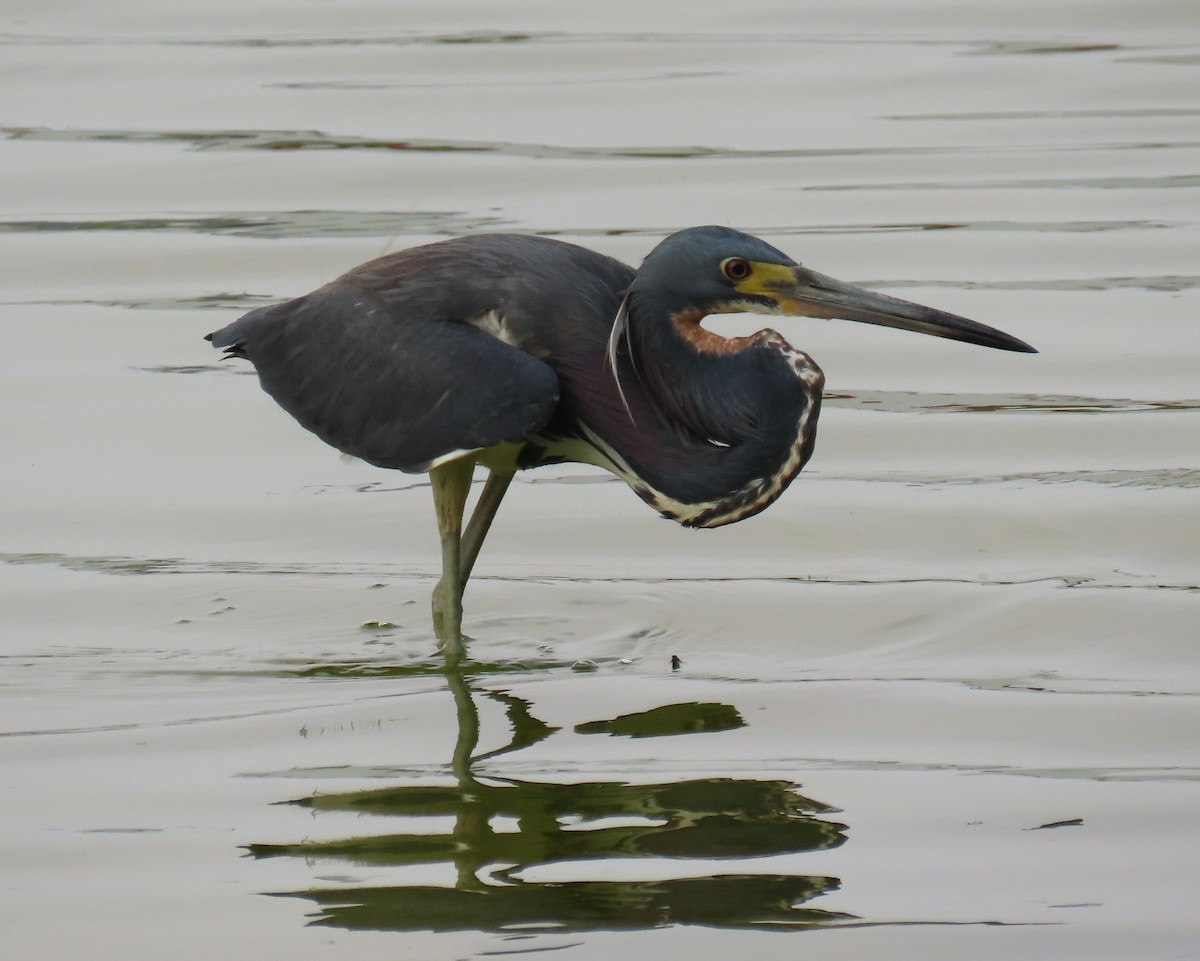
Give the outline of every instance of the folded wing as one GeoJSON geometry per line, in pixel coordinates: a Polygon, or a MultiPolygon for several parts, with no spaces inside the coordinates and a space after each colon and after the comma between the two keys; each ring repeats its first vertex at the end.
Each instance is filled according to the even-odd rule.
{"type": "Polygon", "coordinates": [[[518,441],[540,429],[552,418],[559,401],[557,374],[544,362],[466,322],[399,313],[395,307],[370,292],[339,283],[290,302],[257,309],[207,338],[231,355],[246,357],[255,365],[263,388],[303,426],[337,449],[382,467],[420,473],[455,452],[480,450],[505,441],[518,441]]]}

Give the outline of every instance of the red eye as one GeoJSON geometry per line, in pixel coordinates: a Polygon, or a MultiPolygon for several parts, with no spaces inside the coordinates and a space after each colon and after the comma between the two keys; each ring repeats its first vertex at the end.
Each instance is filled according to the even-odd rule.
{"type": "Polygon", "coordinates": [[[750,264],[746,260],[739,258],[729,258],[722,263],[722,268],[725,276],[731,280],[736,282],[744,280],[749,277],[752,271],[750,264]]]}

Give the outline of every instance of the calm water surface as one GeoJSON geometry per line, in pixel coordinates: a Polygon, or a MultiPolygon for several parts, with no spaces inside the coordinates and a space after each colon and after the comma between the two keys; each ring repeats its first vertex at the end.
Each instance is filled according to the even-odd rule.
{"type": "MultiPolygon", "coordinates": [[[[11,958],[454,958],[549,951],[577,959],[687,952],[687,956],[1069,958],[1190,957],[1197,940],[1200,636],[1200,15],[1186,3],[938,3],[910,10],[873,0],[838,5],[550,4],[18,3],[0,21],[1,373],[7,415],[0,422],[0,929],[11,958]],[[426,481],[341,461],[279,413],[245,369],[219,362],[200,337],[251,306],[301,294],[378,253],[453,235],[500,229],[560,236],[635,262],[667,231],[713,221],[755,231],[816,269],[989,322],[1038,346],[1029,358],[856,325],[780,319],[780,330],[820,360],[829,388],[814,462],[767,515],[711,534],[660,523],[622,484],[579,466],[546,471],[513,485],[466,598],[475,667],[465,678],[439,674],[427,620],[438,549],[426,481]]],[[[725,317],[723,332],[757,330],[763,319],[725,317]]]]}

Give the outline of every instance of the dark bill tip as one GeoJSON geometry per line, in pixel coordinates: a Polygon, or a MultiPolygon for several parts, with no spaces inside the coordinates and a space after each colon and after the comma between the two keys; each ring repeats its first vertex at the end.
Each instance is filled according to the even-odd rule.
{"type": "Polygon", "coordinates": [[[1027,343],[1000,330],[957,315],[855,286],[798,266],[794,271],[794,281],[776,289],[780,304],[789,313],[806,316],[842,319],[890,327],[1002,350],[1025,353],[1037,353],[1036,349],[1027,343]]]}

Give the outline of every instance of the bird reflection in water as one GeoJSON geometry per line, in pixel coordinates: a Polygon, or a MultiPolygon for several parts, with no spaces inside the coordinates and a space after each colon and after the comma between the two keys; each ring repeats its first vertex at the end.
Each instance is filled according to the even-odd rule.
{"type": "MultiPolygon", "coordinates": [[[[820,817],[833,809],[797,794],[789,781],[715,777],[643,784],[614,781],[554,783],[475,774],[477,763],[535,744],[557,731],[533,716],[528,701],[504,691],[478,691],[484,696],[504,704],[512,734],[507,746],[476,755],[481,723],[470,680],[456,669],[445,671],[457,707],[458,733],[451,764],[452,780],[308,797],[291,802],[318,811],[341,811],[384,818],[431,819],[431,830],[404,834],[376,834],[322,842],[249,846],[255,858],[290,856],[400,869],[441,865],[452,868],[455,882],[442,886],[402,882],[381,886],[325,886],[285,894],[314,901],[320,912],[313,923],[351,929],[403,931],[537,931],[636,930],[680,923],[720,927],[799,928],[846,920],[848,915],[800,906],[838,886],[837,879],[799,874],[732,872],[702,876],[630,881],[587,879],[589,860],[664,859],[664,875],[688,874],[687,863],[708,871],[713,860],[731,860],[746,868],[756,859],[827,849],[843,843],[845,826],[820,817]],[[538,880],[539,869],[567,863],[580,880],[538,880]],[[454,826],[437,833],[448,817],[454,826]]],[[[679,705],[586,726],[597,732],[634,734],[644,722],[648,736],[711,730],[714,717],[726,726],[736,712],[730,705],[679,705]],[[678,727],[667,731],[665,718],[678,727]]]]}

